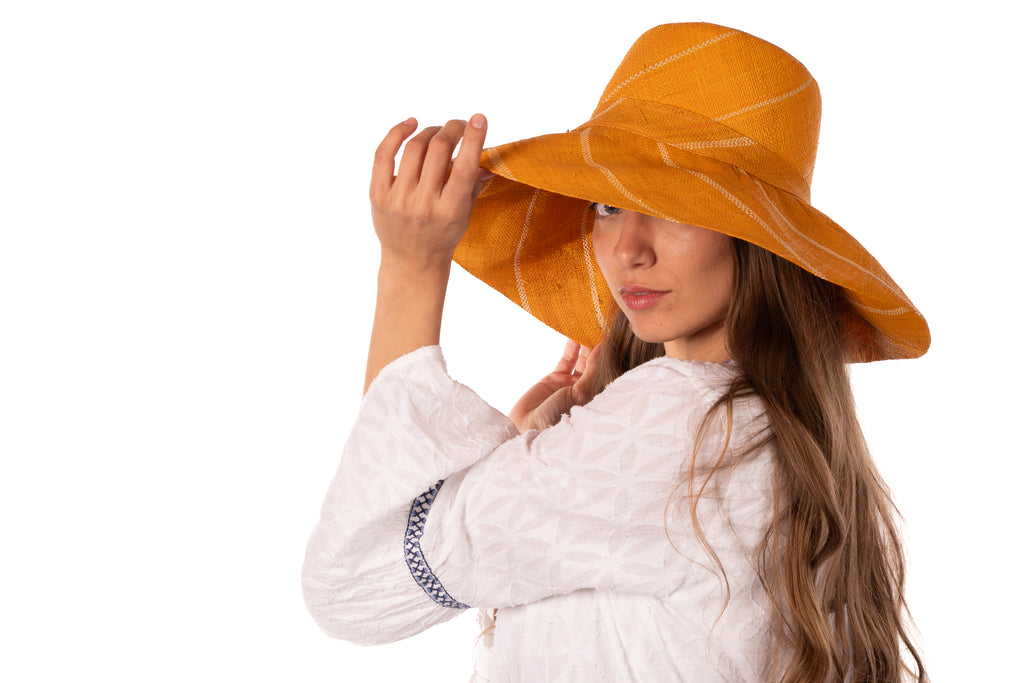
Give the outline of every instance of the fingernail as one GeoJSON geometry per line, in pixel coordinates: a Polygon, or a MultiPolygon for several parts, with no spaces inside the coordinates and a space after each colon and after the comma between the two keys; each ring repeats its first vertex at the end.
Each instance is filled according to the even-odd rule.
{"type": "Polygon", "coordinates": [[[404,125],[408,127],[416,125],[416,121],[414,117],[411,117],[402,122],[404,125]]]}
{"type": "Polygon", "coordinates": [[[483,128],[486,122],[485,117],[480,114],[476,114],[471,117],[470,122],[471,125],[476,128],[481,129],[483,128]]]}

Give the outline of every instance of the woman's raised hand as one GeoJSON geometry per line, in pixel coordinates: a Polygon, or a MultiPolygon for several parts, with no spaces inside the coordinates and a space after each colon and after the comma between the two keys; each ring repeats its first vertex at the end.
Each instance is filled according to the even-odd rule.
{"type": "Polygon", "coordinates": [[[600,345],[590,350],[569,339],[562,356],[551,373],[545,376],[525,393],[511,410],[509,416],[522,433],[530,429],[542,430],[557,423],[573,406],[585,404],[592,399],[596,388],[595,384],[600,345]]]}
{"type": "Polygon", "coordinates": [[[416,119],[410,119],[392,128],[376,150],[370,186],[370,197],[373,223],[382,248],[382,267],[393,260],[405,268],[448,268],[457,245],[467,228],[478,188],[478,181],[485,173],[478,167],[485,139],[487,122],[483,115],[475,114],[468,122],[453,119],[444,125],[425,128],[407,142],[396,175],[395,158],[400,146],[416,129],[416,119]],[[459,155],[453,161],[452,154],[461,140],[459,155]]]}
{"type": "Polygon", "coordinates": [[[367,364],[364,391],[384,366],[403,355],[422,347],[438,344],[445,296],[454,251],[467,228],[481,177],[487,175],[478,168],[486,132],[486,119],[477,113],[470,122],[450,121],[444,126],[427,128],[408,141],[396,175],[394,158],[402,144],[417,128],[415,118],[393,127],[377,149],[371,174],[370,193],[372,219],[381,247],[381,262],[377,280],[376,307],[367,364]],[[452,161],[452,153],[461,140],[459,155],[452,161]]]}

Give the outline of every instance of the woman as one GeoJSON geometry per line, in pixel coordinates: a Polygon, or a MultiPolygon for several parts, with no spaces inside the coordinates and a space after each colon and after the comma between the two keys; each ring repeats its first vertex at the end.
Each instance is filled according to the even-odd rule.
{"type": "Polygon", "coordinates": [[[572,131],[483,150],[486,122],[481,115],[414,133],[413,119],[393,127],[377,151],[369,193],[382,254],[364,401],[308,550],[304,573],[306,604],[327,633],[358,642],[377,643],[407,637],[472,606],[486,609],[487,636],[476,674],[478,680],[898,681],[905,673],[927,679],[905,627],[903,556],[889,496],[871,461],[854,412],[846,362],[920,356],[930,343],[924,318],[861,245],[808,203],[820,108],[817,85],[800,63],[778,48],[745,33],[707,24],[673,24],[650,30],[630,49],[588,122],[572,131]],[[445,289],[452,258],[573,340],[556,368],[504,416],[446,375],[438,343],[445,289]],[[396,174],[394,157],[408,139],[396,174]]]}

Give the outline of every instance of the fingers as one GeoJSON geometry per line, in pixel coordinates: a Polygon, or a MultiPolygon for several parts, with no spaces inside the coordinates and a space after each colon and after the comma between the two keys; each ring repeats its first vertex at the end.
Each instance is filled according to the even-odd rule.
{"type": "Polygon", "coordinates": [[[588,359],[592,351],[586,347],[580,346],[580,350],[575,365],[573,372],[573,376],[581,376],[587,367],[588,359]]]}
{"type": "Polygon", "coordinates": [[[594,397],[597,388],[598,370],[600,365],[599,360],[603,344],[600,343],[591,350],[587,352],[583,367],[580,372],[579,378],[570,389],[574,401],[580,405],[587,403],[594,397]]]}
{"type": "Polygon", "coordinates": [[[415,129],[415,119],[410,119],[392,128],[377,150],[371,182],[371,192],[391,187],[393,181],[402,189],[409,190],[417,188],[440,195],[443,191],[450,201],[456,203],[472,198],[481,178],[479,164],[486,133],[486,118],[476,113],[469,123],[459,120],[450,120],[444,127],[432,126],[424,129],[406,143],[396,178],[394,172],[394,159],[402,143],[415,129]],[[452,163],[452,154],[461,141],[462,145],[456,159],[452,163]]]}
{"type": "Polygon", "coordinates": [[[463,133],[467,126],[467,122],[460,120],[453,120],[448,122],[432,137],[424,160],[420,177],[420,185],[426,190],[433,191],[439,195],[447,180],[453,152],[463,137],[463,133]]]}
{"type": "Polygon", "coordinates": [[[593,354],[591,350],[570,339],[567,339],[562,356],[552,372],[568,374],[575,378],[580,378],[586,371],[590,363],[590,359],[593,354]]]}
{"type": "Polygon", "coordinates": [[[588,351],[585,360],[585,366],[582,370],[582,374],[590,378],[594,376],[598,369],[603,346],[603,342],[599,342],[594,348],[588,351]]]}
{"type": "Polygon", "coordinates": [[[390,188],[394,179],[395,157],[402,143],[417,128],[417,122],[415,118],[410,118],[392,128],[385,137],[376,150],[371,177],[370,190],[371,200],[379,201],[390,188]]]}
{"type": "Polygon", "coordinates": [[[573,374],[575,369],[580,352],[581,346],[576,342],[568,338],[562,355],[552,372],[556,373],[573,374]]]}
{"type": "Polygon", "coordinates": [[[444,194],[449,196],[454,203],[475,199],[474,192],[479,190],[478,180],[481,155],[486,137],[487,119],[480,113],[472,115],[468,125],[464,127],[462,142],[458,155],[453,164],[450,179],[444,189],[444,194]]]}
{"type": "Polygon", "coordinates": [[[406,143],[403,153],[395,183],[396,188],[400,190],[411,190],[419,184],[421,172],[427,151],[434,136],[442,129],[438,126],[431,126],[424,129],[406,143]]]}

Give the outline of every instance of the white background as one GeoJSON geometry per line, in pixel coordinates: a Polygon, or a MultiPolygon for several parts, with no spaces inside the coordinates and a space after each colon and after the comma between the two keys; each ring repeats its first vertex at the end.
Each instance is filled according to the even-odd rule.
{"type": "MultiPolygon", "coordinates": [[[[660,22],[702,20],[739,28],[777,43],[802,60],[822,85],[824,114],[814,203],[864,242],[914,300],[931,323],[934,345],[925,358],[854,368],[855,388],[868,441],[907,521],[910,602],[935,681],[1002,680],[1019,674],[1020,613],[1020,384],[1020,175],[1019,38],[991,1],[946,10],[934,2],[496,2],[308,2],[298,1],[54,2],[5,2],[0,19],[0,677],[4,681],[322,681],[465,681],[476,624],[467,616],[404,643],[369,650],[327,639],[304,613],[298,580],[304,547],[358,404],[372,310],[377,252],[365,196],[372,151],[388,127],[413,114],[425,125],[482,111],[490,117],[490,144],[571,128],[586,120],[607,80],[636,36],[660,22]]],[[[503,410],[557,359],[563,340],[461,271],[452,278],[443,342],[452,374],[503,410]]]]}

